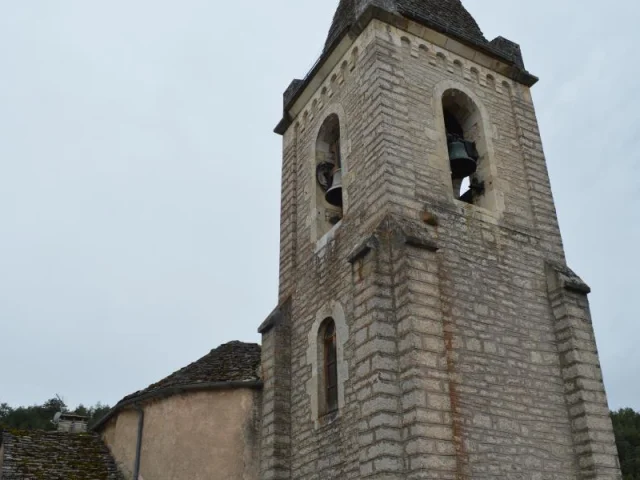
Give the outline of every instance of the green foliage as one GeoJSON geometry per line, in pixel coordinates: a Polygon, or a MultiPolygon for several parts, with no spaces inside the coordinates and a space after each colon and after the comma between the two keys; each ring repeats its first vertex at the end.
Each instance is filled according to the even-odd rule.
{"type": "Polygon", "coordinates": [[[73,413],[83,416],[89,416],[89,409],[88,409],[82,404],[80,404],[75,410],[73,413]]]}
{"type": "Polygon", "coordinates": [[[0,406],[0,421],[1,423],[2,419],[10,414],[12,410],[10,406],[6,403],[1,403],[0,406]]]}
{"type": "Polygon", "coordinates": [[[91,407],[88,411],[89,421],[89,428],[93,427],[95,424],[111,410],[111,407],[105,404],[98,402],[95,406],[91,407]]]}
{"type": "Polygon", "coordinates": [[[46,401],[42,404],[25,407],[18,407],[14,409],[5,403],[0,406],[0,425],[11,428],[27,430],[35,429],[40,430],[55,430],[56,427],[52,424],[52,419],[56,412],[61,411],[66,411],[66,406],[59,396],[46,401]]]}
{"type": "Polygon", "coordinates": [[[640,413],[633,410],[633,409],[627,408],[611,413],[611,417],[613,425],[624,480],[640,480],[640,413]]]}
{"type": "Polygon", "coordinates": [[[110,410],[110,407],[99,402],[95,406],[87,407],[81,404],[74,410],[70,412],[62,399],[57,396],[48,400],[39,405],[13,408],[6,403],[0,403],[0,430],[2,427],[23,430],[40,430],[51,431],[57,428],[52,421],[56,412],[68,412],[89,417],[89,427],[92,426],[110,410]]]}

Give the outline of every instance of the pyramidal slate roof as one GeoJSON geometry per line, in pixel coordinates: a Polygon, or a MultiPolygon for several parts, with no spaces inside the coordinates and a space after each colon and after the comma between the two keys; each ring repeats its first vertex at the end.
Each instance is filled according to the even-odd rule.
{"type": "Polygon", "coordinates": [[[283,118],[275,129],[276,133],[283,134],[291,120],[287,113],[287,109],[321,66],[323,62],[347,32],[356,26],[361,17],[366,17],[365,12],[372,11],[374,16],[382,14],[403,17],[465,43],[505,62],[513,68],[511,76],[530,86],[537,82],[537,78],[526,71],[519,45],[501,36],[489,41],[484,36],[479,26],[473,17],[466,9],[460,0],[340,0],[337,8],[320,58],[303,80],[297,79],[293,80],[283,95],[284,111],[283,118]]]}
{"type": "Polygon", "coordinates": [[[117,467],[115,462],[108,449],[96,433],[75,433],[8,430],[0,433],[0,445],[2,445],[3,456],[0,460],[0,477],[4,480],[68,480],[72,479],[93,480],[124,480],[117,467]]]}
{"type": "Polygon", "coordinates": [[[395,13],[428,25],[436,29],[473,43],[483,45],[488,43],[475,20],[462,4],[460,0],[340,0],[325,45],[325,49],[329,48],[334,41],[348,28],[353,25],[366,9],[371,6],[378,7],[388,12],[395,13]]]}
{"type": "Polygon", "coordinates": [[[94,430],[98,430],[122,408],[135,402],[151,398],[171,395],[188,391],[221,388],[235,388],[239,387],[256,388],[261,386],[260,377],[261,348],[258,344],[233,341],[222,345],[210,351],[207,355],[143,389],[126,396],[104,417],[95,425],[94,430]]]}

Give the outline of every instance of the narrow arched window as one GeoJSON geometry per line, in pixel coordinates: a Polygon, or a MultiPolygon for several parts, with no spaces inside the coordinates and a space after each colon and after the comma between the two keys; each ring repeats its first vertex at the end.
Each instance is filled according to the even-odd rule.
{"type": "Polygon", "coordinates": [[[323,345],[324,383],[323,387],[326,405],[326,413],[335,412],[338,408],[338,383],[337,352],[336,329],[334,319],[326,319],[322,334],[323,340],[323,345]]]}

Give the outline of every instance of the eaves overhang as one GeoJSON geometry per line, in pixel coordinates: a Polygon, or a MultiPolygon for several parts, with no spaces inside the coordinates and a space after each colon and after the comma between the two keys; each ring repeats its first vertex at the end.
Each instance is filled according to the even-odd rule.
{"type": "Polygon", "coordinates": [[[149,401],[167,398],[175,395],[194,392],[237,389],[262,389],[264,383],[260,380],[248,380],[246,381],[233,381],[211,382],[205,382],[167,387],[148,392],[122,400],[117,404],[94,425],[91,430],[99,432],[104,425],[112,418],[127,407],[138,405],[149,401]]]}

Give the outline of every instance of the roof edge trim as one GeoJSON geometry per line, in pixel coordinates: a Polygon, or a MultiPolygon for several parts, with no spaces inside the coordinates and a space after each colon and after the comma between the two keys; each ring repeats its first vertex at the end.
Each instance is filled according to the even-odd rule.
{"type": "Polygon", "coordinates": [[[263,335],[269,332],[280,320],[282,316],[282,313],[278,305],[268,316],[258,328],[258,333],[263,335]]]}

